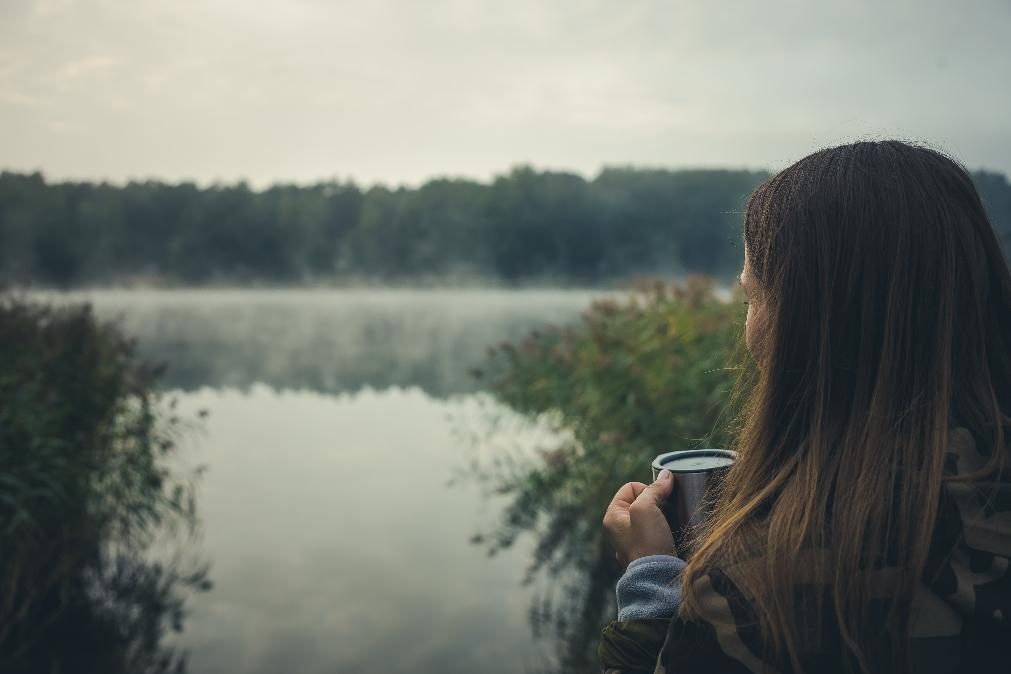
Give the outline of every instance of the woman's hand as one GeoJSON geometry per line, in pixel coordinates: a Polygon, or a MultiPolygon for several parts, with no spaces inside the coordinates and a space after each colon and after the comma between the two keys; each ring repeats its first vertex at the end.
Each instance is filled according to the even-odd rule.
{"type": "Polygon", "coordinates": [[[672,491],[674,479],[670,471],[664,468],[655,482],[649,485],[639,482],[630,482],[621,487],[609,505],[603,519],[605,531],[616,552],[616,557],[623,569],[632,561],[641,557],[658,554],[676,555],[672,533],[660,506],[672,491]]]}

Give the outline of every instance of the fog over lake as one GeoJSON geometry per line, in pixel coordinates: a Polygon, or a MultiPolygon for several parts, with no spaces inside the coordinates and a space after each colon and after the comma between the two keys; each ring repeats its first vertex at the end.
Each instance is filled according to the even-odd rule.
{"type": "Polygon", "coordinates": [[[492,558],[467,539],[493,522],[503,503],[484,496],[475,481],[448,482],[472,461],[503,452],[523,452],[553,439],[549,430],[517,417],[480,392],[468,369],[482,364],[486,348],[546,324],[574,321],[600,291],[259,290],[143,291],[44,294],[60,301],[91,300],[100,316],[118,320],[146,356],[166,363],[165,383],[182,417],[195,419],[201,409],[210,414],[187,439],[180,459],[185,466],[207,465],[198,492],[204,532],[197,552],[211,564],[212,591],[192,598],[182,645],[190,650],[194,674],[300,672],[519,672],[545,664],[545,646],[533,640],[526,618],[533,589],[520,585],[531,552],[526,540],[492,558]]]}
{"type": "Polygon", "coordinates": [[[529,291],[483,290],[205,290],[141,291],[119,290],[38,294],[52,300],[91,300],[100,316],[119,321],[127,333],[138,338],[141,354],[166,364],[165,386],[190,390],[205,386],[245,388],[257,382],[276,388],[334,392],[417,386],[437,396],[477,391],[480,384],[467,371],[482,364],[488,347],[522,336],[533,327],[576,320],[593,298],[609,294],[602,291],[543,290],[529,291]]]}

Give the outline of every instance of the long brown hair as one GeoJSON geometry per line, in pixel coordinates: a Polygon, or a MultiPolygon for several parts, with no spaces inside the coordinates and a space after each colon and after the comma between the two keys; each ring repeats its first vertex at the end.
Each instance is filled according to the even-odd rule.
{"type": "MultiPolygon", "coordinates": [[[[960,424],[991,448],[1006,448],[1011,422],[1011,275],[968,171],[957,162],[932,149],[897,141],[863,142],[822,150],[802,159],[759,186],[747,201],[743,235],[752,277],[759,282],[764,320],[762,352],[736,389],[742,394],[732,446],[740,455],[726,481],[707,531],[702,532],[684,575],[683,618],[702,615],[693,583],[713,567],[738,568],[737,583],[753,604],[767,653],[776,666],[803,671],[801,654],[819,648],[823,624],[831,621],[845,669],[863,672],[891,671],[907,666],[911,600],[923,574],[938,507],[949,429],[960,424]],[[888,593],[887,638],[869,617],[869,606],[883,591],[863,570],[884,564],[898,569],[888,593]],[[828,594],[814,597],[818,610],[798,616],[796,593],[814,578],[827,584],[828,594]]],[[[1004,467],[1007,451],[993,451],[983,473],[1004,467]]]]}

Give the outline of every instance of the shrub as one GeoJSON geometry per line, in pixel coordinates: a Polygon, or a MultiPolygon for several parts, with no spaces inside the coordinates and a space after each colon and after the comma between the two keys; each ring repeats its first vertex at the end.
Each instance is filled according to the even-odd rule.
{"type": "Polygon", "coordinates": [[[183,429],[179,418],[167,410],[152,391],[158,372],[135,358],[133,345],[112,326],[96,321],[87,305],[54,309],[9,297],[0,299],[0,607],[0,670],[26,672],[156,672],[184,670],[184,656],[161,643],[167,630],[182,630],[183,588],[208,589],[204,568],[185,571],[180,561],[155,562],[148,551],[161,533],[193,532],[196,522],[193,482],[176,475],[166,466],[183,429]]]}
{"type": "Polygon", "coordinates": [[[712,279],[693,276],[681,285],[668,286],[658,282],[638,282],[624,298],[596,300],[576,325],[533,332],[518,344],[505,343],[491,350],[487,369],[478,373],[498,400],[528,416],[549,420],[565,439],[527,459],[497,461],[494,469],[476,472],[497,492],[508,495],[508,505],[494,530],[473,537],[493,554],[527,533],[536,539],[535,553],[527,573],[527,583],[544,574],[552,581],[530,609],[535,636],[549,629],[561,645],[556,671],[590,672],[595,666],[594,651],[601,627],[616,614],[613,590],[620,571],[600,526],[604,510],[619,487],[627,481],[651,481],[650,462],[659,453],[682,449],[725,446],[729,429],[719,421],[733,418],[729,405],[731,388],[738,377],[728,362],[747,362],[736,357],[744,322],[740,303],[718,300],[712,279]]]}

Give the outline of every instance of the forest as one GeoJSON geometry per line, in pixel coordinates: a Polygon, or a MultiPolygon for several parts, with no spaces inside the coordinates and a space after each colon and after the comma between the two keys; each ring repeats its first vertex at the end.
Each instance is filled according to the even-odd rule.
{"type": "MultiPolygon", "coordinates": [[[[270,284],[275,285],[396,283],[604,285],[633,275],[680,276],[698,272],[729,280],[739,269],[741,212],[747,195],[768,173],[742,170],[670,170],[623,167],[605,168],[590,180],[573,173],[542,171],[521,165],[487,183],[461,179],[435,178],[416,188],[375,185],[364,189],[351,182],[332,181],[302,186],[281,183],[259,191],[243,183],[200,187],[192,183],[133,182],[123,185],[83,182],[47,182],[42,174],[0,173],[0,284],[20,286],[63,287],[132,284],[170,286],[270,284]]],[[[1011,235],[1011,185],[1004,174],[979,171],[972,174],[1006,249],[1011,235]]]]}

